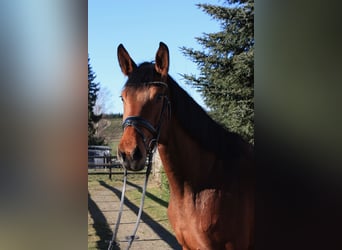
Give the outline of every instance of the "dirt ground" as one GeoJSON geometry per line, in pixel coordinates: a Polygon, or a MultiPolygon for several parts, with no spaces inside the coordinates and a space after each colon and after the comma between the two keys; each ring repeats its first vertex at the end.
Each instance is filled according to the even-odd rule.
{"type": "MultiPolygon", "coordinates": [[[[108,249],[108,243],[112,236],[112,232],[118,215],[122,185],[122,175],[115,176],[113,181],[109,180],[108,175],[89,175],[88,182],[88,249],[108,249]]],[[[149,182],[146,195],[145,204],[137,234],[137,238],[133,243],[130,249],[157,249],[181,249],[170,227],[166,214],[167,202],[158,196],[159,187],[149,182]]],[[[143,183],[144,175],[138,178],[133,177],[132,181],[129,174],[126,191],[126,197],[120,225],[118,233],[118,240],[119,246],[113,249],[126,249],[127,243],[126,237],[132,234],[135,225],[141,197],[141,190],[143,183]]]]}

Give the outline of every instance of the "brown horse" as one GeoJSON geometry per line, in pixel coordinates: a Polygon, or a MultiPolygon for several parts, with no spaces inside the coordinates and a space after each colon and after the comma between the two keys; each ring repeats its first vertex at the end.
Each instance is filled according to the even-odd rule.
{"type": "Polygon", "coordinates": [[[156,55],[155,63],[143,63],[137,67],[121,43],[118,48],[118,59],[122,71],[128,78],[122,92],[122,97],[124,105],[124,132],[118,147],[118,156],[126,169],[138,171],[144,168],[147,156],[157,147],[169,182],[170,190],[170,198],[168,210],[168,216],[178,241],[184,249],[218,249],[241,250],[254,249],[254,157],[252,147],[236,134],[228,131],[212,120],[197,103],[168,75],[169,61],[169,54],[168,47],[161,42],[156,55]]]}

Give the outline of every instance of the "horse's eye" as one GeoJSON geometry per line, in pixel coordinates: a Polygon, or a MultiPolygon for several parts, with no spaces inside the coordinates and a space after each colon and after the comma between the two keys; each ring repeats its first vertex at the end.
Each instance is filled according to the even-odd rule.
{"type": "Polygon", "coordinates": [[[156,100],[159,101],[165,96],[163,94],[159,94],[156,96],[156,100]]]}
{"type": "Polygon", "coordinates": [[[124,100],[122,96],[120,96],[121,101],[124,102],[124,100]]]}

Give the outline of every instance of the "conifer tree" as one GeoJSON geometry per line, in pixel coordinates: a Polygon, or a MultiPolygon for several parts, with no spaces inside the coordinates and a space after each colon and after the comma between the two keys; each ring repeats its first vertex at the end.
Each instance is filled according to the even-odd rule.
{"type": "Polygon", "coordinates": [[[204,49],[201,51],[197,51],[191,48],[182,47],[181,49],[184,55],[188,57],[197,64],[200,71],[200,76],[190,75],[183,75],[187,83],[195,87],[202,95],[212,117],[231,131],[236,132],[243,136],[249,143],[254,143],[254,33],[254,2],[250,0],[241,1],[231,0],[226,0],[225,6],[221,6],[206,4],[198,4],[197,6],[216,20],[220,22],[222,30],[216,33],[204,33],[202,37],[195,38],[204,49]]]}
{"type": "Polygon", "coordinates": [[[94,114],[94,109],[96,102],[99,90],[100,90],[99,83],[96,83],[95,80],[96,76],[91,67],[90,62],[89,55],[88,57],[88,145],[103,145],[104,143],[104,138],[98,137],[95,134],[96,130],[95,128],[95,124],[99,122],[102,117],[102,114],[98,115],[94,114]]]}

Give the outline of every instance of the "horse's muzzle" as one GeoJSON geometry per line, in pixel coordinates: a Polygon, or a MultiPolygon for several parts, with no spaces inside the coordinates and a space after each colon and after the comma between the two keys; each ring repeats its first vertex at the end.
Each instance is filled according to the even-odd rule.
{"type": "Polygon", "coordinates": [[[138,146],[136,146],[133,150],[129,151],[126,151],[120,148],[120,145],[118,148],[118,159],[127,170],[135,171],[139,171],[143,169],[145,166],[146,157],[144,156],[138,146]]]}

